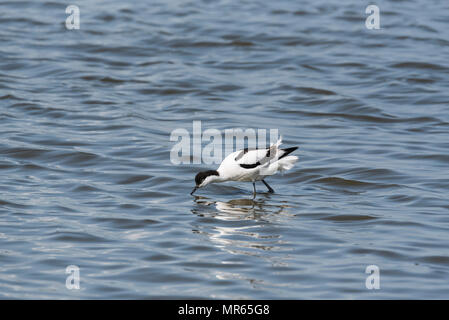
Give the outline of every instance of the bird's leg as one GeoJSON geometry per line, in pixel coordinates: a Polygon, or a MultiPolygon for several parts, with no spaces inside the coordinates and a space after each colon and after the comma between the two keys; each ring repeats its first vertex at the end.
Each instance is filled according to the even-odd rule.
{"type": "Polygon", "coordinates": [[[256,195],[256,191],[255,182],[253,182],[253,199],[255,199],[256,195]]]}
{"type": "Polygon", "coordinates": [[[261,180],[265,185],[268,189],[269,194],[270,193],[274,193],[274,190],[263,180],[261,180]]]}

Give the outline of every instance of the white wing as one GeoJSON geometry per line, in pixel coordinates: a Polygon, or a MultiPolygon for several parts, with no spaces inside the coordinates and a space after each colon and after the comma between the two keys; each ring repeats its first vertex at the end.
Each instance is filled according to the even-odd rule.
{"type": "Polygon", "coordinates": [[[245,148],[245,149],[239,151],[235,157],[234,160],[239,166],[245,169],[251,169],[265,165],[267,163],[275,161],[282,155],[283,151],[279,149],[281,142],[280,138],[277,143],[272,145],[268,148],[260,149],[249,149],[245,148]]]}

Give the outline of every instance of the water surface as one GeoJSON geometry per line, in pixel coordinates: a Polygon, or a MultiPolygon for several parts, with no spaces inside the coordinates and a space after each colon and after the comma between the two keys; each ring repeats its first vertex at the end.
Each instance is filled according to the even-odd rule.
{"type": "Polygon", "coordinates": [[[367,2],[353,1],[211,1],[132,1],[78,1],[82,22],[79,30],[65,29],[66,3],[54,1],[0,1],[0,283],[0,298],[90,299],[193,298],[258,299],[412,299],[449,298],[449,169],[449,32],[449,4],[444,1],[377,1],[381,14],[381,30],[365,29],[367,2]],[[191,131],[194,120],[201,120],[203,129],[278,128],[286,146],[298,146],[299,164],[288,173],[267,179],[277,193],[266,194],[261,183],[256,201],[251,201],[252,185],[239,183],[216,185],[189,197],[195,173],[214,166],[186,164],[177,166],[170,162],[171,132],[179,127],[191,131]],[[67,290],[65,269],[69,265],[80,266],[81,290],[67,290]],[[367,265],[378,265],[381,275],[380,290],[368,290],[365,285],[367,265]]]}

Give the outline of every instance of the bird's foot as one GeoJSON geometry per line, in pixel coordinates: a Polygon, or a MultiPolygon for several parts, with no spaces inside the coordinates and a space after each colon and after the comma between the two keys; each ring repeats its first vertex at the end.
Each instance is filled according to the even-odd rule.
{"type": "Polygon", "coordinates": [[[267,183],[263,180],[261,180],[265,185],[267,188],[269,193],[274,193],[274,190],[267,184],[269,183],[267,183]]]}

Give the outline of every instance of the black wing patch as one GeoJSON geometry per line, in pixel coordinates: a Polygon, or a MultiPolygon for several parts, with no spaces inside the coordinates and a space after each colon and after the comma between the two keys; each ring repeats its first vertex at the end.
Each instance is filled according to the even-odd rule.
{"type": "Polygon", "coordinates": [[[292,148],[281,149],[284,153],[282,155],[279,159],[281,159],[285,157],[297,149],[299,148],[297,147],[290,147],[292,148]]]}
{"type": "MultiPolygon", "coordinates": [[[[261,165],[266,163],[266,162],[270,161],[271,152],[271,148],[272,147],[268,148],[266,153],[265,158],[260,161],[255,162],[257,163],[251,164],[239,164],[240,166],[241,167],[245,169],[253,169],[261,165]]],[[[241,159],[248,151],[259,150],[259,148],[252,149],[244,148],[240,153],[235,159],[235,161],[237,161],[241,159]]]]}
{"type": "MultiPolygon", "coordinates": [[[[255,163],[251,164],[239,164],[241,168],[248,169],[253,169],[259,166],[264,165],[269,162],[270,162],[275,158],[278,153],[274,151],[276,147],[277,146],[273,145],[271,147],[267,149],[265,156],[265,157],[261,159],[255,163]]],[[[280,149],[281,152],[282,150],[282,154],[278,159],[278,160],[283,158],[290,154],[292,152],[299,148],[297,147],[290,147],[292,148],[280,149]]],[[[248,153],[248,151],[258,150],[258,148],[254,149],[252,149],[244,148],[235,159],[236,161],[240,160],[243,156],[244,154],[248,153]]]]}
{"type": "Polygon", "coordinates": [[[262,164],[259,162],[254,163],[256,164],[240,164],[240,168],[241,167],[245,169],[251,169],[255,168],[260,165],[262,164]]]}

